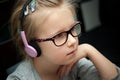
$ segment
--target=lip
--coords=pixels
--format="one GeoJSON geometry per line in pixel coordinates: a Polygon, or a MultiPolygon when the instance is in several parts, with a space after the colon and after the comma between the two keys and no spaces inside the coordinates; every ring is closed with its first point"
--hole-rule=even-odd
{"type": "Polygon", "coordinates": [[[76,53],[76,50],[74,50],[72,51],[66,55],[72,55],[76,53]]]}

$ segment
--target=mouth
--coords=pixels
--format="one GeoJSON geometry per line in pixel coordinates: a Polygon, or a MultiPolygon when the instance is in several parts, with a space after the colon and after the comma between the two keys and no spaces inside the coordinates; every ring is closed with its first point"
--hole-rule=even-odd
{"type": "Polygon", "coordinates": [[[76,50],[74,50],[69,53],[66,55],[72,55],[76,54],[76,50]]]}

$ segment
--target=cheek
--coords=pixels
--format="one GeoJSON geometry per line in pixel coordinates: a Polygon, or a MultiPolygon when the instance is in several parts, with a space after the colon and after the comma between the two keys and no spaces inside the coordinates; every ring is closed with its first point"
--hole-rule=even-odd
{"type": "Polygon", "coordinates": [[[55,64],[63,64],[63,62],[65,59],[66,53],[67,53],[65,48],[58,47],[53,44],[49,44],[45,45],[46,44],[41,44],[40,47],[41,45],[42,55],[44,58],[45,59],[46,59],[51,62],[55,64]]]}

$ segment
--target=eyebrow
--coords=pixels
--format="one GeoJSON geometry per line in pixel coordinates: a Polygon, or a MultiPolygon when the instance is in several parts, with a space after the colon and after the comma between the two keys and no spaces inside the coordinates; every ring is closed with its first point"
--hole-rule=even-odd
{"type": "Polygon", "coordinates": [[[75,22],[71,24],[69,29],[68,30],[64,30],[62,29],[58,31],[55,32],[54,35],[51,36],[51,38],[59,34],[70,30],[75,24],[79,23],[79,21],[73,21],[75,22]]]}

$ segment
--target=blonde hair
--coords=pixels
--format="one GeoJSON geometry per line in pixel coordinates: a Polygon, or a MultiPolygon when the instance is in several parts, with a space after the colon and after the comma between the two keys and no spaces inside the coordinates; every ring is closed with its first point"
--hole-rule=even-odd
{"type": "MultiPolygon", "coordinates": [[[[34,23],[34,21],[31,16],[33,14],[31,13],[27,16],[25,18],[22,25],[23,25],[22,27],[20,23],[21,23],[19,18],[20,14],[21,11],[26,0],[17,0],[17,2],[14,8],[13,13],[11,17],[10,24],[11,22],[11,31],[13,38],[15,41],[16,46],[19,50],[20,54],[24,55],[23,56],[23,58],[29,58],[27,54],[26,56],[26,51],[25,53],[24,48],[23,41],[22,41],[19,33],[20,33],[21,28],[23,28],[24,32],[25,30],[27,41],[29,42],[33,37],[34,39],[34,35],[36,31],[34,30],[37,30],[33,27],[34,25],[33,21],[34,23]]],[[[68,0],[35,0],[37,5],[37,8],[38,6],[41,11],[41,8],[51,8],[58,7],[62,5],[64,5],[69,6],[69,7],[74,14],[74,6],[70,4],[72,3],[72,2],[68,0]]],[[[42,20],[44,18],[41,18],[41,22],[42,20]]],[[[41,17],[45,17],[47,16],[43,16],[41,17]]]]}

